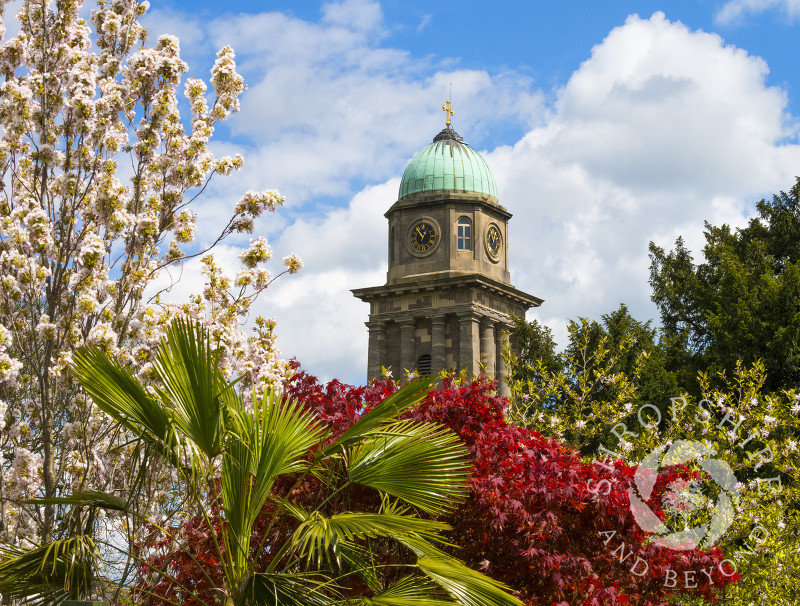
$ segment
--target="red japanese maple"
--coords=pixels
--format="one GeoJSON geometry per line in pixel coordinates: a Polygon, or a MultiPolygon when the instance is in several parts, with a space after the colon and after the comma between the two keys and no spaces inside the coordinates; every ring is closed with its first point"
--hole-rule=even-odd
{"type": "MultiPolygon", "coordinates": [[[[576,450],[527,429],[508,424],[503,412],[507,402],[495,394],[495,383],[482,377],[468,381],[448,377],[409,415],[417,421],[436,421],[455,431],[470,449],[474,463],[470,498],[447,517],[453,543],[461,546],[455,554],[469,566],[480,569],[517,590],[521,598],[531,605],[592,606],[624,604],[650,605],[663,604],[670,591],[679,590],[714,602],[716,591],[739,578],[722,564],[724,557],[720,550],[678,552],[650,544],[629,511],[628,491],[635,469],[618,462],[609,470],[584,462],[576,450]],[[595,488],[601,479],[609,480],[608,494],[595,488]]],[[[335,380],[324,385],[300,370],[286,386],[286,396],[305,402],[337,435],[351,426],[359,416],[397,389],[392,381],[377,381],[366,387],[352,387],[335,380]]],[[[210,581],[198,567],[200,563],[214,579],[214,562],[209,562],[210,532],[194,519],[187,530],[198,533],[189,555],[168,546],[166,540],[151,537],[148,546],[160,555],[152,563],[159,568],[171,562],[170,572],[181,584],[189,583],[198,594],[209,591],[210,581]]],[[[173,600],[180,596],[175,583],[163,577],[140,587],[173,600]]],[[[665,471],[659,484],[690,472],[678,468],[665,471]]]]}
{"type": "MultiPolygon", "coordinates": [[[[630,512],[628,491],[635,469],[617,462],[612,473],[582,461],[578,452],[538,433],[508,424],[503,411],[508,402],[495,394],[496,384],[481,377],[471,381],[459,381],[449,376],[411,415],[415,420],[439,422],[456,432],[470,449],[474,462],[471,497],[447,520],[453,527],[452,542],[461,546],[458,557],[513,587],[532,605],[662,604],[670,591],[680,590],[713,601],[717,590],[739,579],[722,562],[725,558],[720,550],[678,552],[649,544],[630,512]],[[597,490],[599,479],[611,480],[609,494],[597,490]]],[[[287,395],[303,400],[338,430],[345,430],[365,410],[397,389],[392,381],[377,381],[368,387],[352,388],[335,381],[322,385],[305,372],[298,372],[287,388],[287,395]]],[[[688,471],[672,469],[664,471],[659,486],[688,471]]]]}

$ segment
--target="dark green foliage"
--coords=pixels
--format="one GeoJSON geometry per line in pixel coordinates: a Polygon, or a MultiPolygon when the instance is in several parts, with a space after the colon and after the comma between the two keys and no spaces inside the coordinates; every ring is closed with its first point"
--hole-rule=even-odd
{"type": "Polygon", "coordinates": [[[619,361],[614,368],[615,372],[623,372],[635,381],[640,401],[660,405],[677,395],[680,391],[676,379],[675,369],[668,368],[671,356],[678,352],[670,351],[670,342],[659,336],[657,330],[651,327],[651,321],[642,322],[632,317],[625,304],[621,304],[618,310],[602,316],[603,325],[597,327],[600,332],[608,336],[608,347],[613,350],[622,350],[619,361]]]}
{"type": "MultiPolygon", "coordinates": [[[[621,304],[617,310],[601,316],[601,322],[589,321],[582,324],[570,322],[571,339],[565,350],[566,360],[581,360],[581,372],[604,373],[608,375],[624,375],[635,387],[638,400],[658,405],[669,401],[670,397],[678,395],[679,389],[673,372],[667,370],[668,357],[650,321],[642,322],[633,317],[625,304],[621,304]],[[598,355],[600,348],[606,348],[610,353],[606,356],[598,355]]],[[[609,401],[615,398],[617,389],[613,381],[598,389],[595,398],[609,401]]]]}
{"type": "Polygon", "coordinates": [[[770,201],[763,200],[757,204],[758,214],[745,228],[733,230],[727,225],[717,227],[706,223],[703,262],[696,264],[680,237],[676,242],[675,249],[667,253],[654,243],[650,244],[652,298],[659,308],[665,335],[672,344],[685,343],[685,349],[674,347],[670,353],[670,365],[691,368],[693,376],[698,369],[712,373],[734,369],[737,359],[749,366],[758,359],[764,360],[768,378],[767,390],[772,391],[797,385],[800,375],[800,178],[789,192],[781,192],[770,201]]]}
{"type": "Polygon", "coordinates": [[[40,606],[57,603],[67,599],[75,600],[89,594],[98,564],[98,550],[92,538],[87,535],[79,534],[73,537],[57,540],[45,545],[30,549],[24,549],[7,545],[0,547],[0,562],[2,562],[2,574],[0,574],[0,593],[6,600],[24,600],[32,606],[40,606]]]}
{"type": "Polygon", "coordinates": [[[523,318],[513,317],[514,325],[514,331],[512,337],[518,348],[518,365],[511,369],[513,379],[525,380],[533,377],[531,368],[533,361],[540,361],[546,371],[562,371],[565,363],[564,358],[556,353],[556,344],[550,328],[541,324],[535,319],[529,322],[523,318]]]}

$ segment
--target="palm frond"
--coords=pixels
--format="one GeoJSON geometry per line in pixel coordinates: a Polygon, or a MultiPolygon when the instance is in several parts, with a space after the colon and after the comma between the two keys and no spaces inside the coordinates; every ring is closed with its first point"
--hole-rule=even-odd
{"type": "Polygon", "coordinates": [[[136,435],[145,439],[150,443],[170,445],[173,441],[172,427],[169,415],[162,405],[149,395],[130,371],[116,362],[109,359],[103,351],[96,347],[86,347],[75,353],[73,360],[73,372],[86,392],[100,409],[136,435]]]}
{"type": "Polygon", "coordinates": [[[410,575],[401,579],[383,591],[368,599],[364,599],[363,604],[371,606],[453,606],[453,602],[448,594],[432,581],[426,577],[410,575]]]}
{"type": "Polygon", "coordinates": [[[240,594],[233,602],[238,604],[280,606],[321,606],[338,602],[337,595],[337,588],[318,575],[305,574],[301,573],[289,574],[256,573],[249,577],[240,594]]]}
{"type": "Polygon", "coordinates": [[[88,595],[99,564],[97,547],[89,535],[77,535],[70,538],[55,541],[30,550],[7,546],[0,546],[0,592],[6,599],[23,601],[34,606],[56,603],[68,598],[77,599],[88,595]]]}
{"type": "Polygon", "coordinates": [[[336,554],[339,562],[341,562],[340,569],[354,571],[358,575],[371,591],[376,592],[380,591],[381,587],[381,583],[378,575],[379,569],[375,566],[374,555],[370,550],[365,547],[354,542],[344,540],[339,542],[338,549],[336,554]]]}
{"type": "Polygon", "coordinates": [[[347,453],[349,478],[352,482],[368,486],[403,500],[430,513],[439,514],[449,510],[466,497],[470,463],[467,449],[453,432],[433,424],[419,424],[409,421],[402,421],[384,427],[379,431],[375,431],[360,444],[355,446],[347,453]]]}
{"type": "Polygon", "coordinates": [[[31,504],[77,505],[83,507],[93,507],[110,510],[126,512],[128,507],[125,501],[111,494],[100,491],[89,490],[91,491],[75,491],[66,497],[46,498],[33,499],[25,502],[31,504]]]}
{"type": "MultiPolygon", "coordinates": [[[[396,535],[395,539],[415,554],[417,558],[428,557],[438,558],[441,557],[446,558],[451,556],[449,554],[432,543],[434,542],[440,545],[455,548],[458,546],[447,542],[438,536],[434,537],[421,533],[413,533],[415,534],[396,535]]],[[[406,516],[410,510],[409,506],[404,505],[397,499],[391,500],[385,495],[381,509],[381,513],[391,515],[406,516]]]]}
{"type": "Polygon", "coordinates": [[[360,417],[358,421],[340,436],[336,441],[321,452],[319,456],[324,456],[352,445],[360,441],[386,424],[396,421],[402,413],[407,411],[423,400],[433,387],[432,377],[425,375],[405,385],[399,390],[379,403],[371,410],[360,417]]]}
{"type": "Polygon", "coordinates": [[[225,404],[234,404],[238,396],[223,376],[212,348],[210,336],[206,328],[199,324],[179,317],[171,325],[154,362],[154,367],[162,385],[157,391],[162,401],[169,406],[175,425],[206,457],[213,458],[221,452],[223,431],[221,412],[225,404]]]}
{"type": "Polygon", "coordinates": [[[301,557],[307,561],[316,561],[318,565],[325,559],[330,563],[330,554],[335,557],[337,565],[341,565],[340,548],[341,544],[350,544],[358,540],[380,537],[395,539],[401,542],[405,539],[443,542],[437,532],[449,529],[449,524],[417,518],[410,515],[405,516],[377,513],[342,513],[327,517],[317,511],[304,517],[292,537],[292,543],[301,557]]]}
{"type": "Polygon", "coordinates": [[[249,550],[250,531],[270,493],[275,480],[280,475],[302,471],[308,464],[308,454],[311,448],[319,444],[324,434],[323,428],[316,423],[314,414],[295,401],[283,401],[279,394],[267,392],[259,403],[254,397],[254,414],[241,411],[230,411],[229,426],[230,438],[226,443],[222,477],[223,503],[226,519],[233,533],[238,539],[238,546],[228,546],[239,554],[239,566],[243,566],[249,550]]]}
{"type": "MultiPolygon", "coordinates": [[[[417,558],[422,558],[426,557],[435,558],[445,558],[450,557],[449,554],[419,535],[410,534],[408,535],[399,535],[395,537],[396,540],[415,554],[417,558]]],[[[446,544],[452,547],[454,545],[446,544]]],[[[436,542],[442,543],[441,540],[436,542]]]]}
{"type": "Polygon", "coordinates": [[[469,568],[452,558],[423,558],[418,561],[419,568],[429,578],[445,591],[459,604],[463,606],[522,606],[522,602],[509,593],[510,589],[505,585],[469,568]]]}

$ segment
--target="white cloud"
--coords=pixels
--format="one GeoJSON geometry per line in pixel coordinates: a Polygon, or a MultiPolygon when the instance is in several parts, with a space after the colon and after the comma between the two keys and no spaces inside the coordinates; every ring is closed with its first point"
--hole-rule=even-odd
{"type": "Polygon", "coordinates": [[[419,24],[418,24],[416,29],[417,33],[420,33],[426,29],[428,25],[432,22],[432,15],[426,14],[422,16],[419,24]]]}
{"type": "Polygon", "coordinates": [[[793,21],[800,18],[800,0],[728,0],[715,14],[715,20],[717,23],[726,24],[738,21],[746,14],[757,13],[776,8],[780,9],[789,20],[793,21]]]}
{"type": "Polygon", "coordinates": [[[647,244],[650,240],[669,248],[680,233],[695,250],[701,249],[703,222],[742,224],[755,199],[791,185],[800,162],[800,154],[784,91],[764,85],[768,69],[763,60],[726,45],[717,35],[691,31],[681,23],[671,23],[659,12],[649,19],[630,18],[593,49],[591,58],[582,64],[560,93],[554,118],[544,127],[532,130],[512,148],[497,149],[487,157],[498,179],[502,201],[516,214],[511,225],[512,276],[518,286],[547,300],[535,314],[557,329],[567,317],[588,316],[596,318],[625,302],[639,319],[655,316],[655,309],[649,301],[647,244]]]}
{"type": "Polygon", "coordinates": [[[768,68],[762,59],[748,55],[745,51],[724,45],[719,35],[691,31],[681,24],[668,22],[660,12],[648,20],[630,17],[625,26],[615,29],[572,77],[560,95],[558,117],[554,124],[551,150],[560,161],[579,162],[591,175],[623,184],[638,191],[673,189],[679,184],[710,194],[722,191],[740,194],[757,181],[774,183],[776,174],[784,174],[797,155],[774,153],[783,140],[797,133],[787,127],[785,112],[786,98],[784,91],[764,86],[768,68]]]}
{"type": "Polygon", "coordinates": [[[658,13],[647,19],[632,17],[609,33],[559,92],[555,106],[546,111],[532,82],[513,73],[495,74],[474,70],[453,70],[378,44],[387,36],[377,4],[328,5],[320,22],[311,23],[273,12],[221,19],[210,26],[217,45],[237,39],[240,62],[250,74],[250,85],[233,130],[248,141],[244,173],[214,188],[200,211],[214,217],[197,234],[208,234],[244,190],[278,187],[288,196],[289,209],[262,224],[271,234],[276,258],[294,251],[307,263],[300,275],[281,277],[257,304],[261,315],[276,316],[279,345],[286,356],[297,356],[312,373],[362,382],[366,364],[367,306],[354,298],[349,289],[384,284],[386,265],[386,210],[396,199],[398,179],[411,155],[428,143],[443,123],[438,111],[450,81],[459,93],[455,125],[468,141],[505,121],[528,121],[530,131],[516,143],[484,153],[498,180],[501,201],[513,214],[509,243],[514,284],[546,301],[536,314],[563,338],[565,319],[609,313],[624,301],[640,320],[656,315],[649,298],[647,244],[651,240],[669,248],[680,233],[695,251],[702,246],[702,222],[742,224],[758,198],[791,186],[800,161],[796,123],[787,112],[786,92],[764,84],[769,69],[763,60],[724,43],[718,35],[692,31],[658,13]],[[356,5],[370,9],[354,25],[345,17],[356,5]],[[337,196],[351,200],[345,207],[331,207],[337,196]],[[300,200],[308,212],[297,215],[300,200]],[[362,182],[380,183],[362,189],[362,182]]]}
{"type": "Polygon", "coordinates": [[[372,0],[345,0],[341,2],[330,2],[323,5],[323,22],[359,31],[372,32],[382,27],[383,15],[380,5],[372,0]]]}
{"type": "Polygon", "coordinates": [[[179,38],[182,58],[188,62],[191,68],[198,68],[199,60],[207,50],[207,38],[204,25],[199,15],[191,15],[164,8],[156,8],[148,11],[142,19],[142,23],[148,31],[148,36],[151,41],[157,40],[160,35],[167,34],[175,35],[179,38]]]}
{"type": "Polygon", "coordinates": [[[368,306],[353,297],[349,289],[385,283],[386,274],[386,244],[387,226],[383,213],[396,198],[400,181],[393,179],[381,185],[369,187],[355,196],[347,208],[333,210],[323,217],[298,221],[286,228],[276,246],[276,259],[294,251],[302,257],[305,266],[299,274],[281,276],[257,302],[258,314],[276,317],[278,344],[285,355],[297,357],[306,368],[325,377],[360,383],[365,382],[367,342],[367,332],[364,323],[369,312],[368,306]]]}
{"type": "Polygon", "coordinates": [[[264,182],[280,189],[292,205],[320,196],[340,196],[354,193],[364,182],[377,182],[393,177],[415,151],[445,125],[439,108],[452,84],[458,98],[456,127],[475,136],[502,122],[531,123],[542,107],[542,96],[534,92],[530,78],[512,72],[494,75],[479,70],[449,69],[426,58],[414,58],[406,51],[379,45],[387,36],[378,3],[365,1],[326,5],[320,22],[308,22],[276,12],[218,18],[209,27],[215,47],[235,41],[238,62],[246,76],[249,87],[242,99],[242,110],[230,122],[235,135],[254,143],[248,153],[249,188],[264,182]]]}

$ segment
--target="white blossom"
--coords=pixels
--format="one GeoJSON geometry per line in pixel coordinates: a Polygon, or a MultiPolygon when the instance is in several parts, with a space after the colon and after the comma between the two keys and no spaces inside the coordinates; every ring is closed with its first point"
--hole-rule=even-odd
{"type": "MultiPolygon", "coordinates": [[[[91,12],[90,25],[82,21],[81,3],[24,2],[21,6],[19,32],[0,46],[0,182],[6,185],[0,191],[0,384],[5,400],[0,403],[0,521],[2,545],[36,543],[40,518],[25,501],[43,492],[42,410],[53,412],[67,449],[58,438],[50,460],[64,492],[78,487],[122,491],[132,452],[122,447],[130,437],[110,430],[109,420],[79,389],[70,371],[74,351],[86,344],[97,344],[147,382],[153,376],[153,359],[168,326],[177,315],[204,322],[219,341],[221,368],[227,375],[241,377],[240,388],[260,394],[266,386],[279,384],[292,372],[275,345],[274,321],[258,317],[254,331],[244,333],[240,321],[248,316],[255,296],[269,285],[270,273],[261,266],[272,254],[261,237],[243,255],[244,268],[235,280],[225,275],[208,253],[204,259],[205,292],[180,303],[145,302],[154,283],[175,268],[180,276],[182,245],[194,242],[196,217],[192,202],[213,175],[228,175],[244,165],[240,154],[216,158],[209,147],[216,123],[237,111],[245,82],[237,72],[233,49],[222,48],[211,70],[210,86],[196,78],[183,79],[187,71],[176,36],[164,35],[150,43],[139,21],[149,4],[135,0],[108,0],[91,12]],[[180,85],[189,104],[189,114],[181,116],[177,90],[180,85]]],[[[220,240],[235,232],[252,232],[258,217],[284,203],[277,191],[247,192],[219,231],[220,240]]]]}
{"type": "Polygon", "coordinates": [[[264,237],[260,237],[255,240],[251,239],[249,248],[241,252],[239,256],[242,263],[249,268],[254,268],[260,263],[266,262],[270,259],[272,254],[271,248],[264,237]]]}
{"type": "Polygon", "coordinates": [[[292,254],[283,258],[283,263],[287,268],[288,273],[293,274],[298,272],[303,266],[302,260],[295,254],[292,254]]]}

